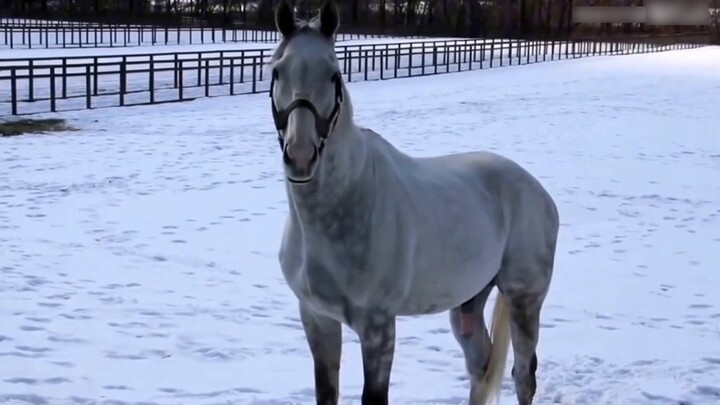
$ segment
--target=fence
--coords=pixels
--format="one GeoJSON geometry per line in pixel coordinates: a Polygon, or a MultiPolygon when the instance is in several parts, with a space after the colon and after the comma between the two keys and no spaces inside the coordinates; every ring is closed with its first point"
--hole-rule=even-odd
{"type": "MultiPolygon", "coordinates": [[[[191,100],[195,98],[268,92],[269,81],[264,70],[272,53],[271,49],[191,52],[135,55],[18,59],[0,59],[0,116],[8,114],[14,115],[119,106],[153,104],[191,100]]],[[[702,46],[688,43],[670,44],[569,41],[474,40],[434,41],[336,46],[337,55],[345,81],[388,79],[428,75],[599,55],[616,55],[653,52],[702,46]]]]}
{"type": "MultiPolygon", "coordinates": [[[[14,25],[0,25],[0,37],[3,41],[0,47],[29,49],[38,48],[73,48],[124,47],[147,45],[165,45],[210,44],[241,42],[274,43],[280,40],[279,33],[275,30],[266,30],[243,28],[214,28],[187,26],[165,27],[142,25],[102,25],[89,23],[84,25],[42,24],[14,25]]],[[[336,41],[389,37],[384,35],[337,33],[336,41]]]]}

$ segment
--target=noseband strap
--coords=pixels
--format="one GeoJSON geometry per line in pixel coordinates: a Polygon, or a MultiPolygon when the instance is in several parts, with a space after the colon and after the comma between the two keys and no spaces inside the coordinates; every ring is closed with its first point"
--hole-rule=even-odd
{"type": "Polygon", "coordinates": [[[275,104],[273,93],[275,81],[277,77],[277,73],[273,71],[270,87],[270,94],[273,118],[278,134],[278,140],[280,148],[284,151],[284,133],[287,127],[290,113],[297,108],[304,108],[308,110],[313,114],[315,123],[315,130],[320,138],[319,153],[323,150],[327,138],[336,125],[343,97],[341,76],[339,72],[332,76],[332,80],[335,86],[335,102],[333,110],[328,117],[322,117],[313,103],[306,99],[302,98],[293,100],[286,108],[278,110],[275,104]]]}

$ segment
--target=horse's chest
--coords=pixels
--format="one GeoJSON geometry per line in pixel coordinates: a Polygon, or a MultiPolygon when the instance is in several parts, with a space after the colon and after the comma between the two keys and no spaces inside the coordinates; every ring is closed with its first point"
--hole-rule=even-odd
{"type": "Polygon", "coordinates": [[[289,285],[300,301],[309,306],[314,310],[342,322],[348,322],[348,312],[354,300],[353,294],[349,288],[349,284],[342,278],[342,269],[338,268],[332,270],[312,259],[306,259],[303,264],[286,272],[286,277],[289,285]]]}
{"type": "Polygon", "coordinates": [[[317,311],[345,323],[348,309],[361,293],[361,289],[353,289],[355,277],[362,270],[352,265],[360,262],[357,253],[347,252],[343,255],[342,248],[317,250],[314,245],[308,246],[307,242],[290,245],[286,247],[281,256],[281,266],[288,285],[300,301],[317,311]]]}
{"type": "Polygon", "coordinates": [[[313,215],[313,220],[305,224],[302,228],[294,223],[286,230],[283,271],[291,287],[298,298],[317,310],[343,322],[347,322],[350,309],[364,306],[373,292],[374,274],[370,266],[371,240],[370,229],[371,221],[369,213],[348,202],[338,205],[320,215],[313,215]]]}

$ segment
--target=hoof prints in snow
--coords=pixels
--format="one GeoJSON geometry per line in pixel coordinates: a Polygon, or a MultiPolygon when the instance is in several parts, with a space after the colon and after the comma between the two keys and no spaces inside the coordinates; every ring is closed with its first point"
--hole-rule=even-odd
{"type": "MultiPolygon", "coordinates": [[[[100,111],[75,112],[67,117],[81,130],[70,134],[2,139],[0,173],[0,294],[3,306],[0,312],[0,403],[71,404],[204,403],[313,404],[312,367],[294,299],[280,273],[276,255],[287,209],[278,150],[265,97],[209,99],[179,105],[129,108],[117,116],[100,111]]],[[[408,153],[425,156],[470,149],[489,149],[513,157],[539,177],[558,201],[562,224],[554,282],[542,318],[537,404],[590,405],[719,404],[720,359],[716,353],[720,312],[717,294],[720,241],[720,187],[706,179],[718,178],[720,167],[707,161],[714,147],[708,120],[714,113],[705,72],[720,70],[717,48],[683,52],[582,60],[484,72],[451,76],[350,85],[358,121],[374,128],[408,153]]],[[[398,405],[465,403],[469,387],[460,350],[450,330],[446,313],[433,316],[400,319],[391,400],[398,405]]],[[[357,336],[345,329],[341,383],[342,403],[359,404],[362,376],[357,336]]],[[[515,402],[509,362],[503,386],[502,403],[515,402]]]]}

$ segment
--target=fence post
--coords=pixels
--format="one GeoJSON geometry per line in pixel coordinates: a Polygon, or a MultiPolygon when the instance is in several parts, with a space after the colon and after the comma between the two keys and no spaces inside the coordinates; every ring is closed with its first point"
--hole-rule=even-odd
{"type": "Polygon", "coordinates": [[[96,97],[98,94],[98,83],[99,79],[98,77],[99,75],[98,70],[99,72],[98,61],[98,57],[94,57],[93,60],[92,67],[93,65],[93,93],[96,97]]]}
{"type": "Polygon", "coordinates": [[[30,102],[34,102],[34,61],[33,59],[29,59],[28,64],[28,97],[30,102]]]}
{"type": "Polygon", "coordinates": [[[155,80],[155,66],[154,55],[150,54],[149,79],[149,86],[150,96],[149,94],[150,100],[150,104],[154,104],[155,102],[154,88],[155,80]]]}
{"type": "Polygon", "coordinates": [[[347,72],[348,82],[352,82],[352,51],[347,47],[345,47],[345,58],[347,63],[346,64],[348,67],[347,72]]]}
{"type": "Polygon", "coordinates": [[[398,70],[400,62],[400,57],[401,45],[398,45],[394,50],[393,56],[395,57],[393,58],[394,64],[394,76],[392,77],[397,78],[398,76],[398,70]]]}
{"type": "Polygon", "coordinates": [[[455,58],[455,60],[457,64],[458,71],[462,71],[462,55],[460,52],[461,49],[459,43],[458,45],[458,41],[454,41],[453,46],[453,54],[455,58]]]}
{"type": "Polygon", "coordinates": [[[513,58],[512,56],[512,52],[513,46],[512,48],[513,40],[514,39],[509,39],[508,42],[508,55],[509,63],[508,61],[509,66],[512,66],[512,62],[513,58]]]}
{"type": "Polygon", "coordinates": [[[197,87],[200,87],[202,84],[202,53],[198,51],[197,56],[197,87]]]}
{"type": "Polygon", "coordinates": [[[444,41],[443,46],[444,52],[442,53],[444,62],[445,62],[445,72],[450,72],[450,57],[451,53],[450,52],[450,48],[448,44],[448,41],[444,41]]]}
{"type": "MultiPolygon", "coordinates": [[[[368,78],[368,66],[369,60],[368,62],[369,56],[369,52],[366,48],[364,51],[365,52],[364,65],[364,78],[367,82],[368,78]]],[[[362,51],[363,50],[359,51],[362,52],[362,51]]]]}
{"type": "Polygon", "coordinates": [[[256,93],[257,91],[257,56],[253,56],[252,63],[252,93],[256,93]]]}
{"type": "Polygon", "coordinates": [[[240,83],[244,83],[244,77],[246,53],[243,49],[243,51],[241,51],[241,55],[240,74],[240,83]]]}
{"type": "Polygon", "coordinates": [[[119,95],[119,100],[120,106],[124,106],[125,102],[124,98],[125,94],[126,84],[126,57],[124,56],[121,63],[120,68],[120,73],[119,84],[120,88],[119,95]]]}
{"type": "Polygon", "coordinates": [[[494,52],[495,39],[493,38],[491,43],[490,56],[490,68],[494,67],[493,66],[494,52]]]}
{"type": "Polygon", "coordinates": [[[526,53],[526,64],[530,64],[530,58],[532,51],[532,42],[528,41],[526,41],[525,51],[526,53]]]}
{"type": "Polygon", "coordinates": [[[17,75],[16,68],[12,68],[11,71],[11,84],[10,82],[11,88],[11,115],[18,115],[18,108],[17,85],[16,81],[17,75]]]}
{"type": "Polygon", "coordinates": [[[92,108],[91,101],[91,96],[92,92],[91,87],[91,65],[86,65],[85,73],[86,97],[86,106],[87,110],[92,108]]]}
{"type": "Polygon", "coordinates": [[[469,51],[468,51],[466,47],[465,53],[469,52],[470,56],[468,65],[468,70],[471,71],[472,69],[472,64],[474,60],[475,50],[477,43],[474,39],[469,47],[469,51]]]}
{"type": "Polygon", "coordinates": [[[205,59],[205,67],[204,71],[205,77],[205,97],[209,97],[210,91],[210,59],[205,59]]]}
{"type": "Polygon", "coordinates": [[[517,63],[519,65],[523,64],[522,63],[522,54],[524,42],[521,42],[521,40],[518,40],[518,43],[516,49],[518,58],[517,63]]]}
{"type": "Polygon", "coordinates": [[[178,89],[179,75],[179,65],[180,67],[179,60],[179,55],[175,52],[173,59],[173,65],[174,87],[178,89]]]}
{"type": "Polygon", "coordinates": [[[234,64],[235,60],[234,58],[230,58],[230,78],[229,76],[230,84],[230,96],[234,95],[234,64]]]}
{"type": "Polygon", "coordinates": [[[183,93],[184,79],[183,80],[184,73],[183,75],[184,67],[184,60],[179,60],[179,69],[177,70],[178,74],[178,97],[179,101],[182,101],[184,97],[183,98],[183,93]]]}
{"type": "Polygon", "coordinates": [[[408,60],[408,77],[412,77],[412,72],[414,53],[414,44],[411,42],[410,44],[408,60]]]}
{"type": "Polygon", "coordinates": [[[380,79],[383,80],[384,78],[384,66],[383,59],[384,55],[382,54],[386,51],[382,49],[380,51],[381,64],[380,62],[380,79]]]}
{"type": "Polygon", "coordinates": [[[66,58],[62,58],[62,76],[61,80],[62,86],[62,97],[63,99],[67,98],[67,60],[66,58]]]}
{"type": "MultiPolygon", "coordinates": [[[[224,51],[220,51],[219,64],[219,85],[224,85],[224,61],[225,63],[224,51]]],[[[224,30],[223,33],[224,35],[224,30]]]]}
{"type": "Polygon", "coordinates": [[[50,98],[51,112],[56,112],[56,97],[55,80],[56,74],[54,65],[51,69],[50,76],[50,98]]]}

